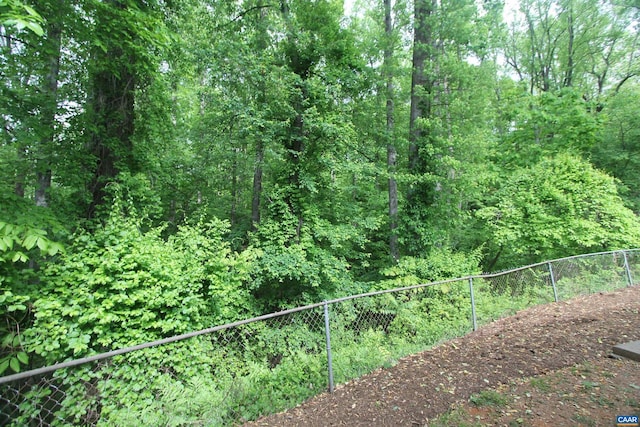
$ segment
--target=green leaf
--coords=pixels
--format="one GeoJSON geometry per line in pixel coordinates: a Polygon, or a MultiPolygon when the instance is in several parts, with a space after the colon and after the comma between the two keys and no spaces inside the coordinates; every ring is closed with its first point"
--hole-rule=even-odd
{"type": "Polygon", "coordinates": [[[16,262],[19,261],[24,262],[28,261],[28,257],[23,253],[19,251],[18,251],[14,253],[12,258],[12,262],[16,262]]]}
{"type": "Polygon", "coordinates": [[[36,244],[41,251],[46,252],[49,245],[48,240],[44,238],[40,237],[39,237],[36,244]]]}
{"type": "Polygon", "coordinates": [[[39,36],[43,36],[44,35],[44,31],[42,27],[38,24],[34,22],[30,22],[28,21],[26,22],[25,23],[25,27],[29,29],[37,35],[39,36]]]}
{"type": "Polygon", "coordinates": [[[12,342],[13,340],[13,335],[14,334],[11,333],[7,334],[3,337],[1,343],[0,341],[0,346],[4,347],[8,347],[12,342]]]}
{"type": "Polygon", "coordinates": [[[29,360],[28,356],[26,352],[19,352],[16,354],[16,358],[23,364],[28,364],[29,360]]]}
{"type": "Polygon", "coordinates": [[[17,373],[20,372],[21,368],[20,364],[18,359],[14,357],[11,357],[9,363],[10,368],[15,372],[17,373]]]}
{"type": "Polygon", "coordinates": [[[0,361],[0,374],[4,373],[7,369],[9,366],[9,358],[6,358],[0,361]]]}
{"type": "Polygon", "coordinates": [[[48,251],[47,249],[47,254],[52,256],[57,254],[58,252],[62,252],[64,248],[61,244],[53,242],[49,245],[48,251]]]}
{"type": "Polygon", "coordinates": [[[6,247],[6,248],[11,249],[13,248],[14,239],[13,239],[9,236],[3,236],[1,240],[6,247]]]}
{"type": "Polygon", "coordinates": [[[23,241],[22,246],[29,250],[33,248],[39,240],[39,236],[38,236],[34,234],[28,234],[23,241]]]}
{"type": "Polygon", "coordinates": [[[25,4],[22,5],[22,6],[27,13],[33,17],[40,19],[41,19],[39,14],[30,6],[25,4]]]}
{"type": "Polygon", "coordinates": [[[26,310],[27,307],[23,304],[12,304],[7,307],[7,311],[10,312],[18,311],[22,311],[26,310]]]}

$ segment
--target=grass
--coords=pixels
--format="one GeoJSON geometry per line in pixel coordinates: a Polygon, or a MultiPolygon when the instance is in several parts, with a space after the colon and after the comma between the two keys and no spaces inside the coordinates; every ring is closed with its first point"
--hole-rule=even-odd
{"type": "Polygon", "coordinates": [[[578,414],[577,414],[572,417],[572,420],[581,425],[589,427],[597,427],[597,422],[591,418],[589,417],[578,414]]]}
{"type": "Polygon", "coordinates": [[[547,378],[538,377],[536,378],[532,378],[530,381],[531,386],[537,389],[542,392],[548,392],[550,391],[552,387],[547,378]]]}
{"type": "Polygon", "coordinates": [[[478,420],[470,420],[469,416],[466,412],[454,409],[442,415],[432,422],[428,423],[430,427],[449,427],[453,426],[464,427],[483,427],[483,424],[478,420]]]}
{"type": "Polygon", "coordinates": [[[509,399],[505,396],[498,392],[493,390],[486,390],[471,396],[470,400],[474,405],[479,407],[484,406],[495,406],[499,407],[504,406],[508,403],[509,399]]]}
{"type": "Polygon", "coordinates": [[[590,391],[598,388],[602,385],[601,384],[597,382],[587,381],[583,381],[582,384],[582,386],[585,391],[590,391]]]}

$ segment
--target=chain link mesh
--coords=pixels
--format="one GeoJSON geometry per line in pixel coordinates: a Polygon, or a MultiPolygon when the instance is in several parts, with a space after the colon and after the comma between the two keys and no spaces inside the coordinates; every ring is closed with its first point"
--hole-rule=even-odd
{"type": "Polygon", "coordinates": [[[329,318],[325,319],[324,306],[317,305],[219,330],[160,346],[150,347],[76,366],[11,381],[0,380],[0,426],[22,426],[237,425],[260,416],[294,406],[307,398],[326,390],[329,385],[325,322],[329,321],[333,374],[337,383],[342,383],[379,367],[392,366],[399,358],[471,331],[477,317],[478,324],[487,323],[533,305],[571,298],[581,294],[614,290],[634,283],[634,278],[640,278],[640,254],[635,250],[572,257],[492,275],[485,275],[428,285],[331,301],[326,305],[329,318]],[[471,288],[475,296],[472,310],[471,288]]]}
{"type": "Polygon", "coordinates": [[[194,337],[182,341],[144,349],[71,368],[57,370],[51,373],[0,385],[0,425],[16,426],[57,426],[80,425],[84,426],[187,425],[235,425],[264,414],[265,408],[279,411],[327,389],[327,361],[323,310],[317,307],[194,337]]]}
{"type": "Polygon", "coordinates": [[[547,264],[533,266],[491,277],[473,279],[478,325],[485,324],[503,317],[509,316],[524,308],[554,301],[554,294],[550,271],[547,264]]]}
{"type": "Polygon", "coordinates": [[[553,263],[553,270],[558,289],[559,299],[563,300],[596,292],[607,292],[627,286],[629,283],[627,278],[623,253],[616,252],[603,254],[588,255],[560,260],[553,263]]]}
{"type": "Polygon", "coordinates": [[[393,365],[402,357],[429,347],[443,340],[463,335],[471,330],[471,312],[470,297],[466,281],[456,281],[428,287],[422,287],[343,301],[331,305],[331,335],[333,362],[333,370],[338,384],[358,377],[379,367],[388,367],[393,365]]]}

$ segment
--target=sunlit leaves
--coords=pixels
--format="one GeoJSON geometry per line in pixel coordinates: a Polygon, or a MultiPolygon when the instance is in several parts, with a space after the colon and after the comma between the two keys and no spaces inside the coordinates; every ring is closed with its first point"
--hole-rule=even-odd
{"type": "Polygon", "coordinates": [[[158,229],[140,232],[138,219],[120,217],[121,202],[116,202],[116,209],[106,224],[91,232],[78,232],[69,248],[59,261],[48,265],[42,274],[41,293],[34,302],[35,324],[25,333],[29,349],[51,361],[64,357],[85,355],[89,353],[132,345],[198,329],[231,320],[251,308],[251,300],[247,291],[243,291],[243,281],[248,278],[247,257],[235,257],[221,237],[228,227],[223,222],[213,221],[208,224],[181,227],[177,234],[168,240],[163,240],[158,229]]]}
{"type": "Polygon", "coordinates": [[[12,224],[0,221],[0,261],[10,260],[12,262],[25,262],[30,258],[26,252],[36,248],[41,254],[51,256],[57,254],[64,249],[62,245],[47,238],[47,231],[22,225],[12,224]]]}
{"type": "Polygon", "coordinates": [[[633,213],[626,207],[618,194],[613,178],[595,169],[588,163],[572,155],[561,154],[548,158],[528,168],[516,170],[501,189],[496,193],[496,204],[480,209],[476,216],[482,219],[490,230],[488,248],[501,257],[501,265],[511,267],[522,264],[581,253],[638,246],[640,242],[640,223],[633,213]]]}
{"type": "Polygon", "coordinates": [[[37,11],[28,5],[19,0],[0,0],[0,24],[5,26],[14,27],[18,30],[25,28],[33,32],[39,36],[43,36],[44,32],[42,25],[44,21],[37,11]]]}

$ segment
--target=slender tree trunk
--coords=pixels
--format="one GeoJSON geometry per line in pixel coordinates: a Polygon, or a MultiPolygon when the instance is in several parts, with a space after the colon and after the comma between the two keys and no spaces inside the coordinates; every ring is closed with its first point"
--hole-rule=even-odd
{"type": "Polygon", "coordinates": [[[427,61],[430,56],[432,30],[430,26],[429,18],[433,11],[433,0],[415,0],[414,5],[414,35],[412,65],[411,98],[410,115],[409,170],[414,173],[418,172],[420,167],[420,159],[419,146],[422,133],[417,121],[421,118],[428,117],[430,113],[430,103],[427,96],[425,96],[425,92],[429,93],[429,82],[425,70],[425,66],[427,61]]]}
{"type": "MultiPolygon", "coordinates": [[[[264,151],[265,150],[262,132],[264,129],[261,128],[256,140],[255,151],[255,161],[253,177],[252,204],[251,220],[252,222],[252,229],[255,230],[260,222],[261,215],[260,210],[262,194],[264,151]]],[[[260,26],[260,34],[258,40],[258,54],[261,54],[267,47],[267,39],[266,14],[267,12],[265,8],[260,8],[260,15],[261,19],[260,26]]],[[[258,104],[266,102],[266,90],[264,80],[261,80],[259,84],[260,86],[258,96],[258,104]]],[[[261,1],[257,6],[262,7],[261,1]]]]}
{"type": "Polygon", "coordinates": [[[386,40],[384,52],[384,60],[383,69],[385,70],[386,86],[386,127],[387,149],[387,169],[389,174],[388,191],[388,198],[389,206],[388,210],[390,225],[390,238],[389,242],[390,254],[393,260],[397,261],[399,257],[398,240],[397,230],[398,224],[398,204],[397,183],[395,177],[397,154],[394,142],[394,96],[392,62],[393,62],[393,28],[391,12],[391,0],[384,0],[385,16],[385,30],[386,40]]]}
{"type": "Polygon", "coordinates": [[[568,34],[569,38],[568,43],[568,49],[567,56],[568,54],[565,76],[563,83],[563,87],[571,87],[573,83],[574,59],[574,45],[575,33],[574,22],[573,9],[573,5],[570,1],[567,20],[568,28],[568,34]]]}
{"type": "Polygon", "coordinates": [[[230,220],[230,224],[232,227],[236,225],[237,221],[237,210],[238,192],[237,161],[234,154],[234,159],[232,165],[232,176],[231,191],[232,195],[231,197],[230,220]]]}
{"type": "Polygon", "coordinates": [[[36,179],[35,202],[36,206],[44,207],[48,206],[47,197],[47,190],[51,187],[52,169],[48,169],[43,172],[38,171],[36,179]]]}
{"type": "Polygon", "coordinates": [[[294,101],[294,107],[297,113],[293,122],[288,150],[289,154],[289,159],[292,166],[292,172],[289,178],[291,186],[291,192],[288,196],[287,203],[291,212],[298,218],[298,225],[296,229],[296,238],[299,243],[303,221],[302,213],[300,189],[300,176],[301,160],[305,146],[304,141],[303,101],[306,96],[306,89],[303,82],[301,86],[299,86],[301,94],[298,100],[294,101]]]}
{"type": "MultiPolygon", "coordinates": [[[[304,122],[305,100],[308,99],[307,80],[311,71],[312,64],[294,53],[293,55],[289,54],[289,69],[299,76],[300,80],[296,85],[291,104],[296,114],[292,122],[288,139],[286,143],[290,167],[289,176],[289,189],[285,201],[292,215],[297,216],[296,241],[300,242],[302,226],[304,222],[302,214],[302,190],[300,170],[302,165],[302,158],[305,147],[305,126],[304,122]]],[[[281,4],[281,13],[286,22],[288,43],[294,47],[297,43],[294,36],[295,29],[290,27],[290,10],[287,1],[283,0],[281,4]]]]}
{"type": "MultiPolygon", "coordinates": [[[[240,154],[241,149],[237,147],[233,147],[231,177],[231,197],[230,218],[230,222],[231,226],[237,225],[237,207],[239,195],[238,184],[238,158],[240,154]]],[[[233,135],[233,124],[231,122],[229,132],[229,141],[232,141],[233,135]]]]}
{"type": "Polygon", "coordinates": [[[253,178],[252,207],[252,212],[251,216],[252,224],[252,228],[255,230],[260,221],[260,211],[262,188],[263,172],[264,150],[264,146],[261,135],[257,137],[256,148],[255,164],[253,178]]]}
{"type": "Polygon", "coordinates": [[[18,165],[16,168],[16,174],[14,186],[14,193],[20,197],[24,197],[25,193],[25,182],[26,178],[24,168],[21,164],[25,162],[26,156],[24,147],[19,147],[17,151],[18,165]]]}
{"type": "Polygon", "coordinates": [[[42,138],[39,153],[40,158],[36,162],[36,174],[35,203],[38,206],[48,206],[47,192],[51,185],[52,174],[50,157],[55,137],[55,133],[57,105],[57,97],[60,66],[62,29],[60,22],[56,19],[49,19],[47,27],[46,53],[48,57],[47,72],[43,89],[43,93],[45,98],[42,105],[42,138]]]}
{"type": "Polygon", "coordinates": [[[530,47],[531,51],[530,64],[530,94],[533,95],[535,91],[536,83],[536,77],[538,73],[536,63],[536,51],[538,50],[537,46],[535,33],[533,20],[531,18],[528,12],[525,12],[525,16],[527,20],[528,28],[528,33],[531,46],[530,47]]]}

